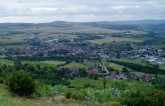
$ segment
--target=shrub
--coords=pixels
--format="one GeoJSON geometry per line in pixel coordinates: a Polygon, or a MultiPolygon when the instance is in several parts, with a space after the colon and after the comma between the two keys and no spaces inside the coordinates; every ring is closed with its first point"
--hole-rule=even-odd
{"type": "Polygon", "coordinates": [[[161,90],[160,90],[154,89],[156,90],[151,90],[148,95],[149,98],[150,96],[150,101],[152,105],[150,106],[165,106],[165,91],[161,90]]]}
{"type": "Polygon", "coordinates": [[[29,74],[24,71],[15,71],[13,72],[8,76],[7,81],[7,85],[9,86],[9,90],[13,93],[17,94],[21,96],[29,96],[35,92],[36,86],[35,82],[34,81],[29,74]]]}
{"type": "Polygon", "coordinates": [[[35,95],[40,97],[49,95],[51,88],[51,86],[41,83],[37,82],[37,84],[36,82],[37,88],[35,92],[35,95]]]}
{"type": "Polygon", "coordinates": [[[89,88],[91,86],[90,83],[86,83],[88,84],[84,84],[84,88],[89,88]]]}
{"type": "Polygon", "coordinates": [[[66,93],[68,90],[69,89],[65,86],[59,85],[57,85],[55,86],[50,89],[48,94],[51,96],[60,95],[58,94],[66,93]]]}
{"type": "Polygon", "coordinates": [[[66,95],[65,95],[67,99],[70,99],[72,95],[70,91],[66,92],[66,95]]]}
{"type": "Polygon", "coordinates": [[[142,92],[138,91],[126,91],[124,94],[122,102],[124,105],[131,106],[150,106],[151,105],[150,102],[149,98],[148,98],[145,96],[147,95],[142,92]]]}
{"type": "Polygon", "coordinates": [[[0,78],[0,84],[3,84],[3,78],[0,78]]]}
{"type": "Polygon", "coordinates": [[[85,99],[85,95],[81,92],[76,90],[71,90],[73,91],[68,90],[65,95],[67,99],[71,99],[70,98],[77,100],[84,100],[85,99]]]}

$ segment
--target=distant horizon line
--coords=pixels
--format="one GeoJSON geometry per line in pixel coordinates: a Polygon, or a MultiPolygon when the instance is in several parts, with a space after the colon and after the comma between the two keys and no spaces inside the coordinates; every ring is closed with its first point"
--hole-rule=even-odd
{"type": "Polygon", "coordinates": [[[67,21],[59,20],[44,22],[0,22],[0,24],[40,24],[49,23],[58,22],[62,22],[75,23],[84,23],[97,22],[95,23],[100,22],[113,22],[111,23],[118,22],[131,22],[144,21],[165,21],[165,19],[143,19],[139,20],[123,20],[109,21],[67,21]]]}

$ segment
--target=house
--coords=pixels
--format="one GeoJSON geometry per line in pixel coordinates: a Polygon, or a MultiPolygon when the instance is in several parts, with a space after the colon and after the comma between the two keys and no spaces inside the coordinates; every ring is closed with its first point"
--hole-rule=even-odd
{"type": "Polygon", "coordinates": [[[143,75],[145,76],[141,76],[140,79],[139,77],[140,81],[149,82],[155,79],[149,76],[143,75]]]}
{"type": "Polygon", "coordinates": [[[86,70],[87,74],[99,74],[99,69],[96,67],[92,67],[90,68],[89,68],[86,70]]]}

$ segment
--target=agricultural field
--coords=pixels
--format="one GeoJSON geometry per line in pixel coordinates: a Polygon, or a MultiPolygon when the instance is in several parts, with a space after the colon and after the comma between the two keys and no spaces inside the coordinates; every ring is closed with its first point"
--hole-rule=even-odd
{"type": "Polygon", "coordinates": [[[139,60],[131,59],[127,59],[123,58],[121,59],[113,59],[115,60],[123,62],[133,63],[138,64],[145,66],[150,66],[151,64],[151,63],[139,60]]]}
{"type": "Polygon", "coordinates": [[[138,40],[130,38],[126,38],[112,37],[106,37],[102,39],[91,40],[87,41],[89,42],[97,44],[109,43],[114,42],[126,42],[124,41],[129,42],[141,42],[141,40],[136,39],[138,40]]]}
{"type": "Polygon", "coordinates": [[[48,33],[44,33],[40,35],[40,38],[47,40],[58,39],[73,39],[78,38],[77,35],[65,34],[48,34],[50,33],[46,34],[48,33]],[[45,36],[46,35],[48,36],[45,36]]]}
{"type": "Polygon", "coordinates": [[[4,64],[13,66],[14,65],[14,61],[5,59],[0,59],[0,64],[3,65],[4,64]]]}
{"type": "Polygon", "coordinates": [[[96,62],[97,63],[93,62],[86,62],[80,63],[82,62],[79,63],[74,61],[66,65],[63,66],[66,68],[76,69],[74,68],[78,69],[79,68],[85,68],[85,69],[89,67],[94,67],[95,65],[98,66],[98,63],[96,62]]]}
{"type": "Polygon", "coordinates": [[[160,44],[162,45],[152,45],[152,47],[158,49],[165,48],[165,44],[160,44]]]}
{"type": "Polygon", "coordinates": [[[111,67],[116,70],[121,71],[122,71],[123,68],[127,68],[128,70],[132,70],[124,66],[113,63],[109,63],[111,62],[107,63],[108,64],[107,67],[111,67]]]}
{"type": "Polygon", "coordinates": [[[14,43],[23,42],[23,39],[26,38],[22,35],[14,35],[10,36],[0,36],[0,43],[5,44],[9,44],[14,43]]]}
{"type": "Polygon", "coordinates": [[[27,64],[36,65],[47,66],[52,67],[56,67],[58,65],[65,64],[65,62],[63,61],[23,61],[24,65],[26,62],[27,64]]]}

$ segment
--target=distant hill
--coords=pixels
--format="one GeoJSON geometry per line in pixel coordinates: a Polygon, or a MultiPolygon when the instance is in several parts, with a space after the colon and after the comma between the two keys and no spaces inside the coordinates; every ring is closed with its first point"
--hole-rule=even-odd
{"type": "Polygon", "coordinates": [[[32,23],[0,23],[0,27],[22,27],[26,28],[33,27],[48,27],[46,26],[57,28],[64,28],[71,29],[73,30],[78,28],[81,29],[82,27],[82,29],[86,27],[86,28],[91,27],[96,28],[113,29],[119,30],[126,29],[133,29],[135,30],[139,28],[140,27],[150,28],[153,29],[151,28],[155,29],[154,28],[158,29],[162,30],[160,29],[165,29],[165,20],[139,20],[135,21],[122,21],[110,22],[106,21],[94,22],[71,22],[61,21],[57,21],[46,23],[40,23],[36,24],[32,23]]]}

